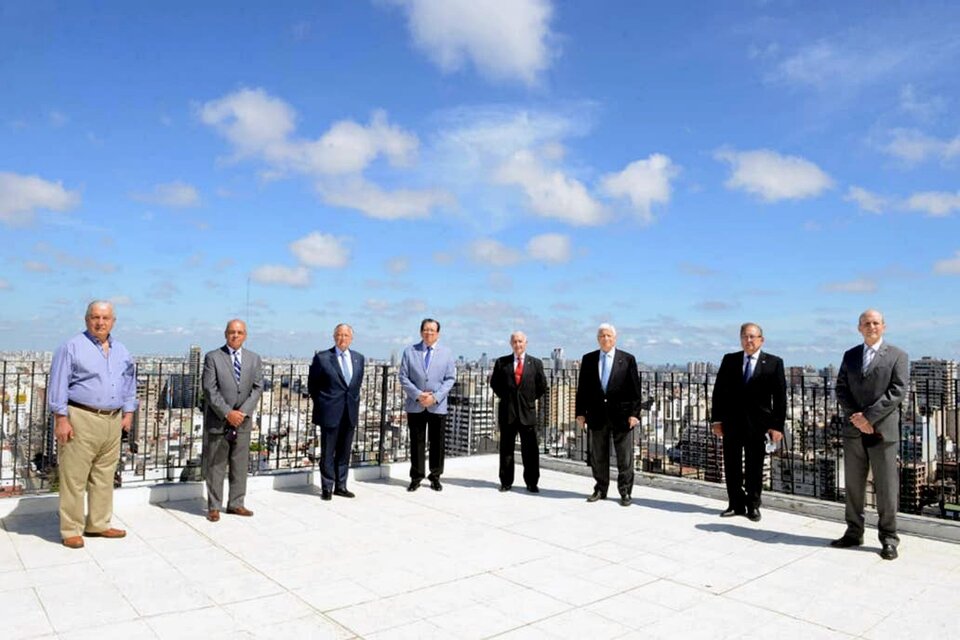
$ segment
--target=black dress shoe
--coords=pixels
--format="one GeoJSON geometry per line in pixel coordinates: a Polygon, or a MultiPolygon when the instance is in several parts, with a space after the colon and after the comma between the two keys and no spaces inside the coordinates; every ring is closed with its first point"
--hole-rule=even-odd
{"type": "Polygon", "coordinates": [[[754,522],[759,522],[761,519],[761,514],[759,508],[749,508],[746,515],[748,519],[754,522]]]}
{"type": "Polygon", "coordinates": [[[355,498],[355,494],[347,489],[335,489],[333,493],[337,496],[347,498],[355,498]]]}
{"type": "Polygon", "coordinates": [[[420,481],[418,480],[412,480],[407,488],[407,491],[410,492],[416,491],[419,487],[420,485],[420,481]]]}
{"type": "Polygon", "coordinates": [[[725,518],[745,515],[745,512],[743,510],[739,510],[732,507],[728,507],[727,509],[721,512],[720,517],[725,518]]]}
{"type": "Polygon", "coordinates": [[[840,538],[831,541],[829,546],[839,548],[845,548],[858,547],[863,544],[864,540],[845,535],[840,538]]]}
{"type": "Polygon", "coordinates": [[[321,499],[325,501],[330,501],[332,497],[332,493],[331,491],[326,489],[322,489],[321,495],[321,499]]]}
{"type": "Polygon", "coordinates": [[[606,494],[596,490],[587,498],[587,502],[594,502],[598,501],[602,499],[606,499],[606,494]]]}
{"type": "Polygon", "coordinates": [[[898,556],[898,552],[896,546],[886,543],[882,545],[882,549],[879,555],[882,559],[887,560],[895,560],[898,556]]]}
{"type": "Polygon", "coordinates": [[[511,485],[501,484],[499,488],[500,493],[501,492],[507,492],[511,490],[511,485]]]}
{"type": "Polygon", "coordinates": [[[529,485],[526,487],[528,492],[533,493],[538,493],[540,492],[539,488],[535,485],[529,485]]]}
{"type": "Polygon", "coordinates": [[[626,507],[630,506],[632,502],[631,497],[632,496],[626,495],[625,495],[620,498],[619,502],[620,506],[626,507]]]}
{"type": "Polygon", "coordinates": [[[435,491],[442,491],[443,487],[439,480],[440,479],[434,479],[430,481],[431,490],[432,489],[435,491]]]}

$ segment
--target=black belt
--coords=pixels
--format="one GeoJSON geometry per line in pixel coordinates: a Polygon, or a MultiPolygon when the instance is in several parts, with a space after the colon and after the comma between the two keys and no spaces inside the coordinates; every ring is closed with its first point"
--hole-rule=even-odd
{"type": "Polygon", "coordinates": [[[70,400],[69,399],[67,405],[92,413],[102,416],[113,416],[120,412],[121,408],[111,409],[99,409],[92,407],[70,400]]]}

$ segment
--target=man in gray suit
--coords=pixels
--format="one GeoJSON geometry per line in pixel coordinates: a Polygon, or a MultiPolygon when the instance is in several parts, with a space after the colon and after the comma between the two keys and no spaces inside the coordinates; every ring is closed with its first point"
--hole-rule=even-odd
{"type": "Polygon", "coordinates": [[[898,558],[899,538],[896,531],[896,517],[899,487],[897,462],[900,434],[899,410],[908,389],[908,356],[904,351],[884,341],[885,322],[880,312],[870,308],[859,316],[859,332],[863,335],[864,343],[849,350],[844,354],[836,385],[837,399],[846,421],[843,431],[843,442],[846,500],[846,531],[842,537],[831,542],[831,546],[843,548],[862,546],[864,530],[864,506],[868,469],[872,469],[878,515],[878,532],[882,547],[880,555],[885,561],[898,558]]]}
{"type": "Polygon", "coordinates": [[[421,322],[420,329],[422,341],[408,347],[404,350],[399,370],[399,380],[405,395],[405,404],[410,432],[410,455],[411,463],[409,491],[416,491],[425,475],[424,470],[426,438],[429,437],[430,447],[429,457],[430,471],[428,478],[433,490],[442,491],[440,477],[443,471],[445,447],[444,436],[444,417],[447,412],[447,397],[457,377],[452,351],[437,344],[440,332],[440,322],[429,317],[421,322]]]}
{"type": "Polygon", "coordinates": [[[203,458],[208,500],[208,520],[215,522],[219,520],[222,507],[223,484],[225,473],[229,467],[229,497],[226,513],[252,517],[253,512],[244,506],[253,413],[256,409],[262,393],[262,365],[260,356],[242,346],[247,336],[246,324],[241,320],[233,319],[228,322],[225,331],[226,345],[205,355],[202,382],[204,397],[204,429],[203,458]]]}

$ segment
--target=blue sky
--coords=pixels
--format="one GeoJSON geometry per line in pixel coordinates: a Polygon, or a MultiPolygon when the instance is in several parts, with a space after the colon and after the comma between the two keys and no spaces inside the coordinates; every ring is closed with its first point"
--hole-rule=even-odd
{"type": "Polygon", "coordinates": [[[525,329],[534,355],[562,345],[572,358],[593,347],[596,324],[616,323],[621,345],[649,363],[715,360],[738,347],[738,325],[747,319],[764,325],[768,349],[792,364],[830,364],[857,340],[856,315],[869,306],[886,312],[889,339],[918,356],[957,357],[960,346],[960,7],[955,2],[861,3],[756,1],[687,3],[415,0],[237,3],[0,2],[0,350],[50,349],[81,327],[84,304],[92,298],[111,298],[118,309],[117,335],[136,353],[184,353],[190,344],[216,347],[228,317],[248,318],[251,348],[270,356],[304,356],[331,343],[332,326],[343,320],[355,326],[355,348],[381,358],[415,340],[422,316],[441,319],[443,341],[465,357],[507,352],[510,330],[525,329]]]}

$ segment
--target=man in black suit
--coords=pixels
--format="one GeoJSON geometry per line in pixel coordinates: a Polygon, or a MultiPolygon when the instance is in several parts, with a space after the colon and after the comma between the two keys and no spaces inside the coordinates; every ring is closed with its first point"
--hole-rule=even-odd
{"type": "Polygon", "coordinates": [[[358,424],[360,393],[364,370],[364,355],[349,349],[353,339],[353,330],[348,324],[337,324],[333,334],[335,345],[330,349],[316,352],[308,374],[308,389],[313,402],[313,423],[320,427],[321,458],[320,463],[321,485],[321,498],[329,501],[333,495],[353,499],[356,495],[347,489],[347,482],[353,438],[358,424]]]}
{"type": "Polygon", "coordinates": [[[761,327],[754,323],[744,323],[740,329],[741,351],[726,354],[722,360],[713,391],[712,404],[712,430],[717,436],[722,437],[725,475],[729,506],[720,515],[726,517],[745,514],[751,521],[759,521],[766,436],[776,443],[782,439],[786,412],[786,389],[783,361],[777,356],[761,351],[764,340],[761,327]]]}
{"type": "Polygon", "coordinates": [[[598,327],[597,339],[600,349],[586,354],[582,357],[575,403],[576,420],[581,429],[589,429],[590,461],[595,482],[593,493],[587,498],[587,502],[595,502],[606,497],[610,479],[610,442],[612,438],[617,460],[618,476],[617,480],[621,506],[630,506],[634,479],[633,430],[638,423],[641,407],[641,394],[637,364],[633,355],[615,348],[617,336],[615,327],[605,322],[598,327]]]}
{"type": "Polygon", "coordinates": [[[523,332],[517,330],[511,334],[510,342],[513,353],[496,359],[490,380],[491,388],[499,399],[498,420],[500,431],[500,457],[499,474],[501,492],[509,491],[514,481],[514,451],[517,435],[520,435],[524,482],[529,492],[538,494],[539,468],[539,452],[536,430],[536,401],[546,393],[547,385],[541,360],[526,354],[527,338],[523,332]]]}
{"type": "Polygon", "coordinates": [[[908,357],[905,352],[884,340],[885,322],[881,312],[871,309],[859,315],[858,329],[865,341],[844,353],[836,385],[836,396],[846,422],[842,432],[846,494],[846,531],[842,537],[831,542],[831,546],[844,548],[860,546],[863,542],[865,493],[868,470],[872,469],[878,516],[878,532],[882,548],[880,554],[885,561],[898,558],[897,511],[899,487],[897,460],[900,436],[900,419],[899,410],[908,390],[908,357]]]}

